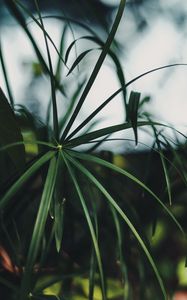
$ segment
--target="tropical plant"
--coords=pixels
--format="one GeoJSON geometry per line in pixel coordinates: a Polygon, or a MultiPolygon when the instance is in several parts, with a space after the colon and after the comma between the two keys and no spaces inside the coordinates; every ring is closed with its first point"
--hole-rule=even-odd
{"type": "MultiPolygon", "coordinates": [[[[0,92],[0,136],[1,152],[0,156],[1,190],[0,210],[1,214],[1,244],[0,249],[1,263],[4,270],[0,278],[3,298],[12,299],[104,299],[135,299],[130,268],[135,268],[135,273],[148,274],[151,279],[151,285],[157,281],[160,288],[159,298],[168,299],[170,294],[166,290],[151,249],[150,243],[138,217],[138,213],[129,199],[128,182],[132,182],[133,188],[146,192],[148,202],[155,201],[157,213],[162,209],[184,235],[183,229],[166,203],[145,183],[122,166],[124,164],[116,164],[112,152],[100,154],[96,151],[101,144],[118,140],[112,138],[112,133],[133,128],[135,145],[139,143],[138,136],[138,128],[150,128],[154,134],[153,151],[157,152],[163,167],[167,193],[171,205],[171,185],[169,173],[169,166],[176,169],[180,167],[181,160],[176,151],[173,150],[178,160],[177,166],[167,158],[163,149],[169,147],[171,143],[160,129],[170,127],[166,124],[154,121],[149,114],[144,113],[143,104],[148,99],[141,99],[141,94],[133,91],[127,96],[127,87],[136,80],[152,72],[168,67],[177,66],[177,64],[160,67],[146,72],[126,83],[122,67],[117,55],[118,45],[114,38],[124,12],[126,0],[121,0],[112,26],[105,42],[87,25],[69,18],[53,16],[63,21],[63,30],[60,49],[57,48],[45,28],[38,1],[35,0],[37,16],[33,15],[20,0],[5,0],[6,5],[25,32],[32,44],[37,56],[39,75],[45,75],[49,78],[51,87],[51,99],[48,105],[45,125],[23,105],[16,105],[12,95],[2,49],[0,49],[0,57],[8,94],[9,101],[1,89],[0,92]],[[112,58],[121,87],[92,112],[79,125],[74,126],[83,105],[107,56],[112,58]],[[68,75],[72,74],[89,52],[95,49],[87,49],[77,56],[71,67],[68,67],[68,58],[80,39],[96,44],[100,52],[99,56],[90,75],[73,87],[74,91],[67,95],[61,71],[68,68],[68,75]],[[126,115],[123,123],[94,130],[95,124],[100,124],[95,119],[103,108],[115,98],[119,93],[123,93],[124,105],[126,115]],[[47,63],[28,27],[24,14],[28,15],[43,32],[47,54],[47,63]],[[74,39],[65,51],[66,32],[73,29],[71,23],[84,29],[88,33],[79,39],[74,39]],[[53,45],[59,57],[56,72],[50,55],[49,42],[53,45]],[[69,100],[68,105],[57,103],[56,95],[57,91],[69,100]],[[58,112],[60,104],[65,111],[61,117],[58,112]],[[133,258],[129,249],[135,250],[133,258]],[[82,146],[88,145],[85,151],[82,146]],[[130,264],[129,257],[133,260],[130,264]],[[151,277],[155,274],[155,280],[151,277]]],[[[142,299],[150,299],[150,291],[145,289],[142,299]]],[[[180,168],[180,174],[186,182],[185,170],[180,168]]]]}

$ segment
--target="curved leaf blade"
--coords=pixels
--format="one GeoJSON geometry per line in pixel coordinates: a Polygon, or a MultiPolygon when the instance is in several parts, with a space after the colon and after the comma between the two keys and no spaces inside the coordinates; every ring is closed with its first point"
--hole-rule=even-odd
{"type": "Polygon", "coordinates": [[[5,209],[8,204],[10,200],[18,191],[33,174],[50,159],[55,155],[55,153],[54,151],[50,151],[45,154],[39,159],[27,170],[22,174],[19,178],[10,188],[0,200],[0,210],[1,210],[5,209]]]}
{"type": "Polygon", "coordinates": [[[113,41],[120,22],[123,14],[126,2],[126,0],[121,0],[119,5],[117,14],[112,27],[105,44],[101,53],[97,61],[93,71],[80,98],[78,103],[66,127],[64,131],[60,140],[63,141],[66,137],[78,114],[90,90],[93,85],[102,65],[106,57],[111,45],[113,41]]]}
{"type": "Polygon", "coordinates": [[[103,300],[106,300],[105,289],[104,277],[103,272],[101,257],[98,243],[97,238],[89,213],[85,200],[80,187],[77,180],[72,168],[69,162],[69,154],[68,157],[65,153],[61,152],[64,160],[66,164],[69,171],[69,173],[72,179],[76,190],[80,200],[89,228],[95,251],[96,256],[100,275],[102,292],[103,300]]]}
{"type": "Polygon", "coordinates": [[[73,64],[70,68],[69,71],[66,76],[69,76],[78,65],[83,59],[87,54],[95,50],[97,50],[100,48],[96,48],[94,49],[89,49],[81,53],[76,59],[73,64]]]}
{"type": "Polygon", "coordinates": [[[113,164],[102,159],[89,154],[74,152],[76,151],[69,151],[70,155],[79,159],[86,160],[87,160],[103,166],[112,170],[125,176],[136,183],[137,184],[150,194],[160,205],[167,213],[177,226],[184,236],[185,236],[185,234],[181,226],[173,214],[167,207],[153,191],[147,187],[144,183],[127,171],[113,164]]]}
{"type": "Polygon", "coordinates": [[[91,173],[76,160],[69,155],[68,156],[68,160],[81,172],[101,191],[108,201],[115,209],[125,222],[128,226],[136,238],[145,254],[154,272],[159,284],[165,300],[167,300],[168,299],[166,291],[161,277],[154,261],[149,251],[141,237],[136,229],[132,223],[122,209],[121,209],[113,198],[108,192],[102,184],[97,180],[95,176],[91,173]]]}
{"type": "MultiPolygon", "coordinates": [[[[109,97],[99,106],[78,126],[68,137],[67,139],[69,139],[74,135],[86,125],[106,106],[120,93],[123,92],[125,92],[128,86],[132,84],[134,82],[147,75],[160,70],[167,68],[181,66],[187,66],[187,64],[177,63],[179,64],[173,64],[160,67],[152,69],[141,74],[131,80],[125,84],[120,88],[116,91],[109,97]]],[[[127,103],[126,105],[126,111],[127,109],[127,103]]]]}

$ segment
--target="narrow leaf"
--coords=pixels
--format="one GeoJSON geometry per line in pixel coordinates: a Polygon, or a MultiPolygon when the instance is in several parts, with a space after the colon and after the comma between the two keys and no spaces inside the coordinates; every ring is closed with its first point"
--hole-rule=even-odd
{"type": "Polygon", "coordinates": [[[80,153],[73,151],[69,151],[70,154],[71,152],[71,156],[84,160],[86,160],[99,164],[125,176],[137,184],[150,194],[160,205],[167,213],[177,226],[184,236],[185,234],[181,226],[173,214],[167,207],[153,191],[147,187],[144,183],[127,171],[121,168],[117,167],[117,166],[102,159],[89,154],[80,153]]]}
{"type": "Polygon", "coordinates": [[[0,210],[4,210],[8,204],[10,200],[21,188],[30,177],[42,166],[50,159],[55,155],[55,153],[54,151],[50,151],[45,154],[39,159],[27,170],[20,176],[18,180],[14,183],[0,200],[0,210]]]}
{"type": "Polygon", "coordinates": [[[165,300],[167,300],[168,299],[166,291],[161,277],[154,261],[149,251],[137,230],[124,212],[118,205],[114,199],[113,198],[99,181],[94,177],[92,173],[91,173],[77,161],[74,159],[69,155],[68,154],[68,158],[74,166],[88,178],[103,194],[111,205],[112,205],[128,226],[136,238],[145,254],[154,272],[159,284],[165,300]]]}
{"type": "MultiPolygon", "coordinates": [[[[89,142],[92,140],[117,132],[127,129],[131,128],[133,124],[129,123],[123,123],[121,124],[115,125],[103,128],[86,134],[80,136],[76,138],[72,139],[68,141],[65,141],[64,146],[69,147],[75,147],[89,142]]],[[[137,126],[149,126],[153,124],[156,125],[160,126],[169,127],[166,125],[161,123],[150,121],[143,121],[137,123],[137,126]]]]}
{"type": "Polygon", "coordinates": [[[57,252],[60,252],[62,240],[63,233],[63,229],[64,211],[64,201],[60,202],[58,198],[55,199],[54,212],[54,217],[55,235],[55,239],[57,252]]]}
{"type": "Polygon", "coordinates": [[[78,114],[90,90],[95,81],[96,78],[105,59],[112,43],[113,41],[120,22],[124,11],[126,1],[125,0],[121,0],[119,6],[117,14],[111,30],[108,36],[107,40],[99,57],[92,73],[83,92],[77,105],[67,125],[61,138],[63,141],[66,137],[78,114]]]}
{"type": "Polygon", "coordinates": [[[103,300],[106,300],[105,289],[104,278],[102,264],[100,252],[96,235],[91,219],[89,213],[85,200],[80,187],[74,173],[72,168],[69,162],[69,156],[64,155],[62,151],[62,155],[65,162],[69,171],[69,173],[71,177],[80,200],[89,228],[95,251],[96,256],[100,275],[101,283],[101,285],[103,300]]]}
{"type": "Polygon", "coordinates": [[[53,196],[53,192],[55,187],[56,178],[58,165],[58,159],[54,156],[53,156],[50,161],[50,162],[46,179],[43,191],[41,200],[36,219],[33,232],[26,262],[25,271],[22,279],[21,288],[21,295],[22,299],[24,299],[28,296],[31,291],[31,280],[34,263],[36,262],[37,256],[39,252],[45,228],[45,226],[48,214],[51,201],[53,196]]]}
{"type": "Polygon", "coordinates": [[[56,93],[55,78],[53,73],[53,69],[51,57],[49,47],[46,33],[43,21],[41,15],[39,7],[38,2],[39,1],[35,0],[35,4],[37,11],[41,24],[45,42],[47,53],[48,60],[49,66],[49,71],[51,87],[52,106],[53,108],[53,126],[55,137],[56,140],[59,141],[59,134],[58,117],[57,108],[56,93]]]}
{"type": "Polygon", "coordinates": [[[7,72],[4,59],[3,54],[2,48],[1,45],[1,40],[0,43],[0,60],[2,67],[4,77],[6,85],[7,90],[8,92],[10,103],[13,109],[14,103],[14,101],[12,93],[10,86],[10,85],[7,72]]]}
{"type": "Polygon", "coordinates": [[[128,106],[127,116],[127,120],[131,122],[134,133],[135,139],[135,143],[137,146],[138,141],[137,126],[138,112],[138,108],[141,94],[137,92],[133,92],[133,90],[130,95],[128,106]]]}
{"type": "MultiPolygon", "coordinates": [[[[67,139],[69,139],[73,136],[79,131],[86,125],[87,125],[89,121],[93,119],[96,115],[116,97],[119,93],[124,92],[125,92],[128,86],[139,79],[151,73],[167,68],[181,66],[187,66],[187,64],[171,64],[173,65],[168,65],[152,69],[139,75],[128,82],[116,91],[108,98],[98,107],[77,127],[68,137],[67,139]]],[[[61,139],[62,141],[62,138],[61,139]]]]}
{"type": "Polygon", "coordinates": [[[100,48],[96,48],[94,49],[89,49],[81,53],[76,59],[73,64],[70,68],[68,73],[67,76],[69,76],[78,65],[88,53],[92,52],[91,51],[97,50],[100,48]]]}

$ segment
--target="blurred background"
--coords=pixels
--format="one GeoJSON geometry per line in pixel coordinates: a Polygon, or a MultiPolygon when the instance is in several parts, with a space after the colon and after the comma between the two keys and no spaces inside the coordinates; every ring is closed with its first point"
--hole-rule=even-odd
{"type": "MultiPolygon", "coordinates": [[[[185,0],[168,0],[162,1],[144,0],[127,1],[125,15],[118,31],[116,39],[120,46],[119,55],[127,82],[138,75],[153,68],[175,63],[186,63],[187,44],[186,40],[187,30],[187,5],[185,0]]],[[[0,12],[1,16],[0,23],[0,37],[13,93],[17,103],[25,103],[37,112],[40,107],[45,115],[41,102],[45,102],[47,89],[45,80],[41,79],[36,88],[34,81],[34,72],[37,72],[37,61],[32,47],[25,34],[11,17],[2,0],[1,1],[0,12]]],[[[156,120],[167,122],[173,125],[184,133],[186,132],[186,96],[187,92],[186,77],[187,68],[182,66],[162,70],[148,75],[133,83],[128,89],[128,94],[132,89],[142,93],[142,97],[149,96],[151,101],[143,108],[154,115],[156,120]]],[[[59,1],[40,1],[40,6],[45,16],[54,15],[69,16],[90,26],[105,40],[106,36],[106,28],[110,28],[119,1],[106,1],[92,0],[88,2],[83,0],[77,1],[59,1]]],[[[120,87],[110,60],[106,60],[83,108],[81,117],[86,116],[100,103],[104,101],[109,95],[120,87]]],[[[100,115],[102,127],[122,122],[124,118],[124,110],[121,95],[109,104],[100,115]]],[[[78,70],[64,80],[64,84],[71,80],[76,80],[84,71],[93,68],[94,62],[99,54],[99,50],[89,52],[78,70]]],[[[59,47],[62,30],[63,22],[54,18],[45,19],[45,25],[56,46],[59,47]]],[[[42,31],[27,17],[28,27],[34,35],[38,44],[45,54],[42,31]]],[[[69,32],[66,38],[68,47],[72,40],[85,34],[84,30],[77,26],[72,25],[73,33],[69,32]]],[[[79,53],[83,50],[94,46],[82,40],[77,43],[77,52],[79,53]]],[[[150,136],[140,131],[140,138],[143,142],[150,143],[150,136]]],[[[34,14],[34,6],[33,1],[25,1],[30,9],[34,14]]],[[[54,66],[57,60],[57,54],[51,46],[54,66]]],[[[6,88],[1,71],[0,76],[1,87],[6,88]]],[[[75,56],[75,51],[68,63],[70,67],[75,56]]],[[[118,151],[124,150],[120,145],[118,151]]],[[[61,109],[59,104],[59,113],[61,109]]],[[[132,136],[130,132],[128,137],[132,136]]]]}

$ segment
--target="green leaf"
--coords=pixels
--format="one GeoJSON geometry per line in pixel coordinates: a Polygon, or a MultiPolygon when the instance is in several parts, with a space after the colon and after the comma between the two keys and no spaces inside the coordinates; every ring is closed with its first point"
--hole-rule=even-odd
{"type": "Polygon", "coordinates": [[[1,45],[1,40],[0,43],[0,60],[2,67],[4,77],[6,85],[7,90],[8,92],[10,103],[13,109],[14,101],[13,97],[10,86],[7,72],[4,59],[3,54],[2,48],[1,45]]]}
{"type": "Polygon", "coordinates": [[[49,70],[43,57],[31,33],[27,27],[25,19],[23,15],[19,9],[18,8],[16,4],[16,3],[20,4],[17,0],[15,4],[15,1],[9,0],[5,0],[5,3],[7,7],[11,13],[24,30],[32,44],[38,58],[45,72],[49,73],[49,70]]]}
{"type": "MultiPolygon", "coordinates": [[[[168,299],[166,291],[161,277],[154,261],[149,251],[137,230],[124,212],[119,206],[113,198],[99,181],[94,177],[92,173],[91,173],[77,161],[69,155],[67,153],[66,156],[67,156],[69,161],[81,172],[102,192],[108,201],[115,209],[125,222],[128,226],[136,238],[145,254],[154,272],[159,284],[165,300],[167,300],[168,299]]],[[[110,163],[104,161],[105,163],[110,165],[110,163]]],[[[88,156],[87,154],[85,157],[88,156]]]]}
{"type": "Polygon", "coordinates": [[[68,74],[66,75],[69,76],[78,65],[88,53],[92,52],[91,51],[97,50],[100,48],[95,48],[93,49],[89,49],[83,52],[78,56],[69,70],[68,74]]]}
{"type": "MultiPolygon", "coordinates": [[[[39,49],[37,44],[33,36],[27,26],[24,15],[22,13],[18,7],[16,6],[20,6],[30,17],[34,19],[33,15],[29,12],[29,11],[20,1],[16,0],[12,1],[13,0],[5,0],[5,3],[10,12],[14,17],[25,32],[33,47],[37,57],[40,63],[45,74],[46,74],[50,75],[50,71],[40,50],[39,49]]],[[[62,87],[55,78],[54,79],[56,86],[60,92],[64,95],[65,95],[65,93],[62,87]]],[[[53,42],[49,36],[48,34],[48,37],[55,48],[57,49],[53,42]]],[[[40,24],[37,20],[34,20],[37,25],[40,24]]],[[[62,58],[61,58],[62,60],[64,59],[62,58]]],[[[41,24],[40,27],[41,29],[41,24]]]]}
{"type": "Polygon", "coordinates": [[[27,170],[22,174],[19,178],[8,190],[5,194],[0,200],[0,210],[4,210],[8,204],[10,200],[21,188],[30,177],[42,166],[50,159],[55,155],[55,153],[54,151],[50,151],[45,154],[39,159],[27,170]]]}
{"type": "MultiPolygon", "coordinates": [[[[114,63],[115,64],[118,77],[121,86],[125,86],[125,79],[122,67],[119,60],[117,56],[113,51],[109,49],[108,54],[110,56],[114,63]]],[[[102,108],[102,103],[101,106],[98,107],[98,111],[97,109],[91,114],[78,126],[68,135],[67,139],[69,139],[71,138],[94,118],[99,112],[102,108]]],[[[65,62],[68,58],[70,51],[73,46],[78,40],[85,39],[90,40],[94,42],[103,48],[104,47],[104,43],[98,37],[94,36],[84,36],[72,42],[68,48],[66,53],[65,60],[65,62]]],[[[123,95],[125,110],[127,112],[126,93],[126,89],[123,89],[123,95]]],[[[106,105],[105,103],[104,107],[106,105]]]]}
{"type": "MultiPolygon", "coordinates": [[[[67,30],[67,26],[65,25],[63,29],[63,31],[61,37],[60,44],[60,48],[59,52],[58,49],[56,50],[60,53],[58,53],[58,59],[56,69],[55,76],[58,80],[59,82],[61,79],[60,73],[61,74],[62,61],[63,63],[62,59],[64,50],[65,40],[67,30]]],[[[48,38],[48,35],[47,36],[48,38]]]]}
{"type": "Polygon", "coordinates": [[[125,176],[136,183],[137,184],[150,194],[160,205],[167,213],[177,226],[184,236],[185,236],[185,234],[181,226],[173,214],[167,207],[153,191],[147,187],[144,183],[127,171],[120,168],[115,165],[95,156],[83,153],[80,153],[73,151],[68,150],[71,156],[78,158],[78,159],[87,160],[103,166],[112,170],[125,176]]]}
{"type": "Polygon", "coordinates": [[[69,162],[69,154],[67,157],[66,154],[64,152],[60,152],[62,153],[62,156],[67,166],[68,170],[73,182],[78,195],[84,212],[88,225],[93,243],[97,260],[100,276],[101,281],[101,285],[103,300],[106,300],[105,287],[103,271],[101,257],[98,243],[95,231],[93,226],[85,200],[80,187],[78,183],[77,179],[71,166],[69,162]]]}
{"type": "Polygon", "coordinates": [[[53,73],[53,69],[51,57],[48,43],[47,36],[44,25],[41,15],[39,7],[38,2],[39,1],[35,0],[35,4],[36,8],[40,21],[41,25],[41,29],[43,33],[46,47],[48,60],[49,66],[49,72],[51,87],[51,93],[53,112],[53,127],[55,138],[58,142],[59,140],[59,132],[58,119],[57,106],[56,95],[56,91],[55,78],[53,73]]]}
{"type": "Polygon", "coordinates": [[[172,204],[172,199],[171,190],[171,186],[169,174],[165,159],[163,153],[160,143],[158,135],[155,129],[154,128],[155,133],[156,141],[158,148],[159,152],[162,165],[163,169],[166,182],[167,191],[169,200],[170,207],[172,204]]]}
{"type": "MultiPolygon", "coordinates": [[[[132,127],[132,124],[130,123],[123,123],[121,124],[115,125],[103,128],[86,134],[80,136],[76,138],[72,139],[68,141],[65,141],[64,146],[65,147],[70,147],[68,148],[79,146],[79,145],[87,143],[95,139],[97,139],[113,133],[118,132],[122,130],[128,129],[132,127]]],[[[137,123],[137,126],[149,126],[153,124],[155,125],[169,127],[166,125],[161,123],[150,121],[143,121],[137,123]]]]}
{"type": "MultiPolygon", "coordinates": [[[[128,86],[139,79],[153,72],[154,72],[167,68],[179,66],[187,66],[187,64],[171,64],[173,65],[168,65],[164,66],[149,70],[150,71],[145,72],[134,78],[125,84],[120,88],[116,91],[108,98],[98,107],[77,127],[68,137],[67,139],[69,139],[74,135],[81,129],[86,125],[87,125],[89,121],[93,119],[98,113],[114,99],[119,93],[124,92],[125,92],[128,86]]],[[[126,105],[126,112],[127,110],[127,103],[126,105]]],[[[126,104],[126,101],[125,102],[126,104]]],[[[62,141],[62,138],[61,139],[62,141]]]]}
{"type": "MultiPolygon", "coordinates": [[[[17,123],[16,118],[8,102],[8,101],[1,88],[0,89],[0,140],[0,144],[1,146],[5,146],[12,143],[23,142],[23,137],[22,139],[21,131],[17,123]]],[[[7,152],[11,160],[18,171],[20,171],[25,165],[25,154],[24,145],[20,145],[19,147],[7,148],[7,152]]]]}
{"type": "Polygon", "coordinates": [[[63,118],[59,121],[59,125],[60,129],[64,129],[63,128],[65,124],[72,112],[72,110],[77,99],[77,98],[81,91],[86,81],[86,79],[83,79],[81,83],[79,84],[78,85],[77,89],[75,91],[72,96],[67,110],[63,118]]]}
{"type": "Polygon", "coordinates": [[[137,146],[138,140],[137,127],[138,111],[139,103],[141,94],[137,92],[132,91],[130,95],[128,106],[128,110],[127,119],[131,122],[134,133],[135,139],[135,143],[137,146]]]}
{"type": "Polygon", "coordinates": [[[57,198],[55,202],[54,213],[55,231],[55,237],[57,252],[60,252],[62,240],[63,232],[63,228],[64,210],[64,203],[62,202],[60,203],[57,198]]]}
{"type": "Polygon", "coordinates": [[[61,137],[61,141],[63,141],[66,137],[78,114],[90,90],[95,81],[96,78],[105,59],[112,43],[113,41],[120,22],[124,11],[126,1],[125,0],[121,0],[119,5],[117,14],[112,27],[105,44],[101,53],[97,61],[93,71],[80,98],[78,103],[61,137]]]}
{"type": "Polygon", "coordinates": [[[54,19],[59,20],[64,22],[62,23],[66,22],[69,26],[70,23],[76,24],[74,25],[78,26],[92,34],[92,35],[98,37],[99,39],[99,37],[95,31],[93,30],[91,26],[87,25],[87,24],[82,22],[79,20],[77,20],[67,16],[55,15],[51,15],[47,16],[44,16],[43,19],[54,19]]]}
{"type": "Polygon", "coordinates": [[[21,284],[21,299],[26,299],[31,291],[32,277],[33,267],[36,261],[40,248],[44,232],[50,206],[51,201],[53,197],[54,187],[55,189],[56,178],[58,166],[58,158],[55,156],[53,156],[50,161],[47,176],[45,182],[41,200],[40,203],[36,219],[32,236],[28,252],[25,269],[21,284]]]}
{"type": "Polygon", "coordinates": [[[56,300],[66,300],[62,297],[59,297],[55,295],[45,295],[41,294],[43,295],[33,295],[32,298],[34,300],[49,300],[47,299],[56,300]]]}
{"type": "Polygon", "coordinates": [[[110,208],[113,216],[115,226],[117,235],[118,244],[119,260],[121,269],[122,277],[122,282],[124,285],[124,299],[129,299],[129,281],[127,269],[123,255],[122,246],[122,232],[119,220],[119,216],[118,216],[116,211],[114,207],[110,204],[110,208]]]}

